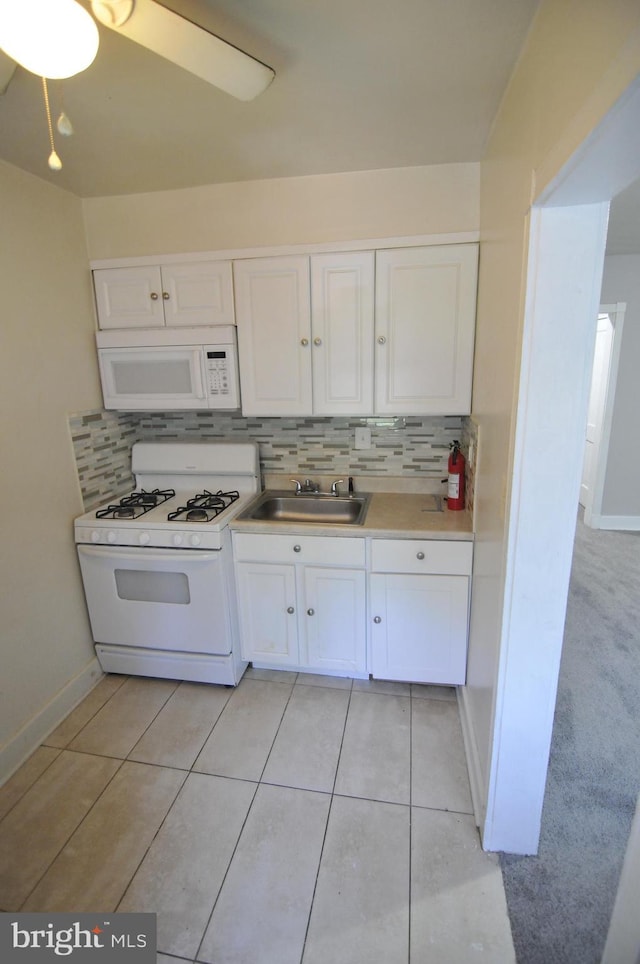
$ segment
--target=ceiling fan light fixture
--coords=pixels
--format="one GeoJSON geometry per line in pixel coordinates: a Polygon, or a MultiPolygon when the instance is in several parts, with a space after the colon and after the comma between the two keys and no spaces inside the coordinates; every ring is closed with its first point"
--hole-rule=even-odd
{"type": "Polygon", "coordinates": [[[70,77],[86,69],[95,59],[99,43],[98,29],[91,15],[75,0],[20,0],[14,3],[4,3],[0,5],[0,48],[10,57],[31,72],[42,77],[59,79],[70,77]]]}

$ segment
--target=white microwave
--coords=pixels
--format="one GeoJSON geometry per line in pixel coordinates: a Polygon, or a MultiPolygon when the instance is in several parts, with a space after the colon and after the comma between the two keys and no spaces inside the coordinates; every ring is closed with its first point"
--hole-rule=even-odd
{"type": "Polygon", "coordinates": [[[232,326],[168,329],[105,330],[96,333],[99,365],[105,408],[135,411],[190,409],[194,410],[217,409],[231,410],[240,408],[236,329],[232,326]]]}

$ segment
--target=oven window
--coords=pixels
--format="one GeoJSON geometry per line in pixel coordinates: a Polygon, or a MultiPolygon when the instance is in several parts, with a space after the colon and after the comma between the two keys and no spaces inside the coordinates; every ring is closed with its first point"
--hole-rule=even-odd
{"type": "Polygon", "coordinates": [[[115,569],[114,573],[118,596],[123,600],[188,605],[190,601],[189,582],[186,574],[181,572],[162,572],[127,569],[115,569]]]}

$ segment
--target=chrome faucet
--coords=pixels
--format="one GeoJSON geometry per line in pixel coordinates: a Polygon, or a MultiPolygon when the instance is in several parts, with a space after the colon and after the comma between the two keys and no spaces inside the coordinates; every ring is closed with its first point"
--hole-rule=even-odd
{"type": "Polygon", "coordinates": [[[304,493],[319,494],[319,484],[308,478],[301,484],[298,480],[294,479],[289,480],[296,486],[295,492],[296,496],[304,493]]]}
{"type": "Polygon", "coordinates": [[[339,496],[338,487],[338,485],[344,482],[343,478],[338,480],[334,481],[331,485],[331,495],[335,496],[339,496]]]}

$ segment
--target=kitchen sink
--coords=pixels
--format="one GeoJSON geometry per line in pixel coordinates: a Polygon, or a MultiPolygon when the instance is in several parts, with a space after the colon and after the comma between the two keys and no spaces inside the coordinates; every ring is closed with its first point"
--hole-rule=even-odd
{"type": "Polygon", "coordinates": [[[307,494],[293,495],[288,492],[266,490],[259,499],[237,516],[238,520],[278,522],[294,524],[302,523],[360,525],[364,522],[371,494],[361,494],[345,497],[317,494],[307,494]]]}

